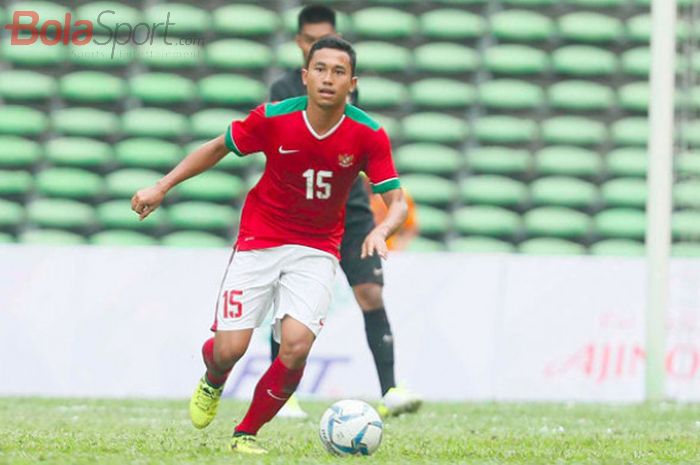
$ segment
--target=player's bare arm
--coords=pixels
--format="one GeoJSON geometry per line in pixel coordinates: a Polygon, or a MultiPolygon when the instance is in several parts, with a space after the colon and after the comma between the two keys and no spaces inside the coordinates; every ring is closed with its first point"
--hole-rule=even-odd
{"type": "Polygon", "coordinates": [[[384,201],[388,209],[385,219],[379,224],[368,234],[363,243],[362,248],[361,257],[373,256],[376,252],[385,260],[388,255],[388,249],[386,243],[386,239],[399,229],[406,219],[408,214],[408,207],[401,188],[391,190],[381,194],[384,201]]]}
{"type": "Polygon", "coordinates": [[[225,144],[224,136],[222,135],[202,145],[187,156],[172,170],[153,186],[139,190],[132,198],[131,202],[132,210],[136,212],[141,221],[158,208],[168,191],[178,184],[209,169],[221,160],[229,151],[225,144]]]}

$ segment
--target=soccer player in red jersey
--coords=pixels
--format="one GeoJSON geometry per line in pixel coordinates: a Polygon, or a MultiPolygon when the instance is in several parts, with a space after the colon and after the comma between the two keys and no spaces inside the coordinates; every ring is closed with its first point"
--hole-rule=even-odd
{"type": "Polygon", "coordinates": [[[261,325],[271,307],[273,312],[273,333],[280,343],[280,353],[257,384],[248,412],[235,429],[230,448],[239,452],[260,454],[267,451],[254,441],[258,430],[271,419],[295,390],[301,378],[310,349],[324,322],[331,297],[331,290],[337,268],[344,222],[345,204],[352,185],[361,170],[367,174],[374,192],[381,194],[388,207],[386,218],[367,235],[362,245],[362,256],[387,256],[386,238],[406,220],[407,208],[391,156],[390,142],[384,129],[362,111],[345,102],[357,83],[355,75],[355,53],[351,45],[338,37],[325,37],[312,46],[303,74],[308,95],[259,106],[242,121],[234,121],[223,135],[195,150],[154,186],[138,191],[132,199],[132,208],[143,220],[160,205],[167,192],[177,184],[210,168],[231,150],[239,157],[261,151],[266,155],[266,166],[260,181],[247,195],[242,212],[238,238],[219,294],[214,325],[215,336],[205,342],[202,350],[206,371],[190,400],[190,416],[195,427],[205,428],[215,417],[223,386],[233,366],[245,354],[254,328],[261,325]]]}

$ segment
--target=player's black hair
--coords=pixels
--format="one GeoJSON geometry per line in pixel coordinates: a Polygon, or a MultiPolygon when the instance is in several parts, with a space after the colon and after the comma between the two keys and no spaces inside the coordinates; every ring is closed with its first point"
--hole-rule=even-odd
{"type": "Polygon", "coordinates": [[[328,48],[340,50],[345,52],[350,56],[351,70],[351,75],[355,76],[356,60],[356,54],[354,49],[350,43],[343,39],[337,36],[327,36],[315,41],[309,52],[309,53],[306,65],[307,70],[311,60],[315,52],[321,49],[328,48]]]}
{"type": "Polygon", "coordinates": [[[303,26],[307,24],[330,23],[335,29],[336,21],[336,15],[334,10],[324,5],[308,5],[301,10],[298,16],[298,32],[301,33],[303,26]]]}

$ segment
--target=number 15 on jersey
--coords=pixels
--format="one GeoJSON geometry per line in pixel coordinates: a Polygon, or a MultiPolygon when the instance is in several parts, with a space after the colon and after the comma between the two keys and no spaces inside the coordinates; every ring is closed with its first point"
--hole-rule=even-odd
{"type": "Polygon", "coordinates": [[[333,173],[331,171],[321,170],[316,171],[312,169],[307,169],[302,175],[306,180],[306,199],[311,200],[315,199],[325,200],[331,197],[331,184],[327,181],[332,177],[333,173]]]}

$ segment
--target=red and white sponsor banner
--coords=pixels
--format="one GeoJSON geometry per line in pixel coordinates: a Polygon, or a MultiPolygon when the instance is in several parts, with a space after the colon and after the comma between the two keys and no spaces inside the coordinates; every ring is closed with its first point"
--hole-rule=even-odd
{"type": "MultiPolygon", "coordinates": [[[[645,261],[627,258],[494,256],[396,253],[385,264],[385,302],[394,331],[397,379],[429,400],[509,400],[634,402],[643,399],[644,367],[645,261]]],[[[203,371],[199,348],[209,334],[221,280],[231,251],[225,250],[192,250],[151,247],[133,248],[80,247],[54,248],[0,245],[0,395],[84,396],[97,397],[188,397],[203,371]]],[[[328,319],[310,357],[300,388],[301,396],[378,398],[379,386],[364,332],[363,319],[343,276],[339,274],[328,319]]],[[[667,393],[674,399],[700,401],[700,261],[673,260],[671,268],[667,355],[667,393]]],[[[269,327],[259,329],[246,356],[238,364],[227,384],[226,395],[246,398],[269,362],[269,327]]]]}

